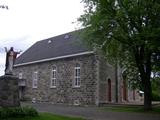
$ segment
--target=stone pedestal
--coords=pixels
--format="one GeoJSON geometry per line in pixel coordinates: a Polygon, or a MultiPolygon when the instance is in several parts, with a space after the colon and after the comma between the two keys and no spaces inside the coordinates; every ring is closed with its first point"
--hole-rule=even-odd
{"type": "Polygon", "coordinates": [[[3,75],[5,76],[1,76],[0,79],[0,106],[3,107],[16,107],[20,106],[19,93],[18,78],[13,76],[14,75],[3,75]]]}

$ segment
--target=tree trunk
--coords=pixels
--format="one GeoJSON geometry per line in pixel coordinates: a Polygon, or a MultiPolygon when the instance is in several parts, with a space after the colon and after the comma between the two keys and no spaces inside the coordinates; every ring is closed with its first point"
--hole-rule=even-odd
{"type": "Polygon", "coordinates": [[[151,110],[152,108],[152,91],[150,78],[151,74],[151,54],[150,52],[146,52],[144,49],[144,46],[138,46],[134,52],[135,52],[135,58],[137,66],[139,70],[141,81],[144,92],[144,110],[151,110]]]}
{"type": "Polygon", "coordinates": [[[140,78],[144,80],[141,80],[145,82],[142,82],[142,85],[144,89],[144,110],[151,110],[152,108],[152,95],[151,82],[149,78],[145,77],[146,78],[140,78]]]}
{"type": "Polygon", "coordinates": [[[143,78],[146,78],[142,81],[144,81],[144,109],[147,110],[151,110],[152,108],[152,91],[150,77],[151,79],[151,53],[147,53],[146,56],[146,62],[145,67],[146,65],[145,73],[145,77],[143,78]]]}

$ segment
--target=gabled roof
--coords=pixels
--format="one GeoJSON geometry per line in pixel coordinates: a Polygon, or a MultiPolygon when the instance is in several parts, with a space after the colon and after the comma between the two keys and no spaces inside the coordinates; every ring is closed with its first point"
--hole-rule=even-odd
{"type": "Polygon", "coordinates": [[[72,32],[64,34],[54,37],[50,38],[40,41],[37,42],[33,45],[21,55],[16,59],[15,66],[18,66],[30,64],[47,61],[57,59],[69,57],[80,55],[89,54],[94,52],[88,49],[84,43],[83,45],[82,39],[81,41],[79,31],[75,31],[73,32],[72,32]]]}

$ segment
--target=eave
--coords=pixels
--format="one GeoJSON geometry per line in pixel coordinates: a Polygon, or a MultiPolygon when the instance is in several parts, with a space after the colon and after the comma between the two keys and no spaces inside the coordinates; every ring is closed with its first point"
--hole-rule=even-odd
{"type": "Polygon", "coordinates": [[[30,62],[22,63],[14,65],[14,67],[17,67],[27,65],[38,63],[50,61],[55,60],[62,59],[66,58],[79,56],[84,55],[92,54],[95,52],[93,51],[88,51],[84,52],[73,54],[61,56],[51,58],[39,60],[30,62]]]}

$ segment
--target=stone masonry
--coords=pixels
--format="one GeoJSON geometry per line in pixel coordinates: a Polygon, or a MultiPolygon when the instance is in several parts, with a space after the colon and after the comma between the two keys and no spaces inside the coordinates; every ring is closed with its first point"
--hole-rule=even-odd
{"type": "Polygon", "coordinates": [[[19,92],[18,89],[19,89],[18,86],[18,78],[11,75],[3,75],[5,76],[1,76],[0,79],[0,106],[3,107],[16,107],[20,106],[19,94],[17,93],[19,92]]]}
{"type": "MultiPolygon", "coordinates": [[[[14,70],[15,75],[19,76],[18,75],[20,72],[23,73],[23,79],[26,79],[26,84],[24,97],[30,100],[33,100],[43,102],[50,102],[56,104],[68,104],[75,105],[73,104],[88,105],[94,104],[98,105],[101,103],[115,102],[115,68],[107,63],[99,57],[94,54],[89,55],[77,56],[68,58],[45,62],[21,66],[19,67],[15,67],[14,70]],[[74,74],[74,70],[76,63],[79,63],[81,68],[81,86],[77,88],[73,86],[74,74]],[[50,88],[51,75],[51,71],[53,66],[57,66],[57,83],[56,88],[50,88]],[[38,88],[32,88],[32,76],[35,71],[39,72],[38,73],[38,88]],[[108,79],[111,79],[111,101],[108,101],[108,79]]],[[[119,100],[121,96],[119,92],[119,100]]]]}
{"type": "Polygon", "coordinates": [[[26,79],[25,97],[30,99],[31,101],[34,97],[37,101],[46,101],[54,103],[73,104],[84,104],[95,104],[96,99],[97,99],[96,95],[97,81],[97,70],[96,72],[97,63],[94,55],[86,55],[88,56],[83,56],[68,58],[53,61],[40,63],[39,64],[35,64],[14,68],[15,73],[17,76],[19,72],[23,72],[23,78],[26,79]],[[77,88],[76,89],[73,85],[74,75],[74,70],[76,63],[79,63],[81,68],[81,86],[77,88]],[[56,88],[50,88],[51,71],[53,66],[57,66],[57,83],[56,88]],[[34,71],[38,71],[38,88],[32,88],[32,75],[34,71]]]}

